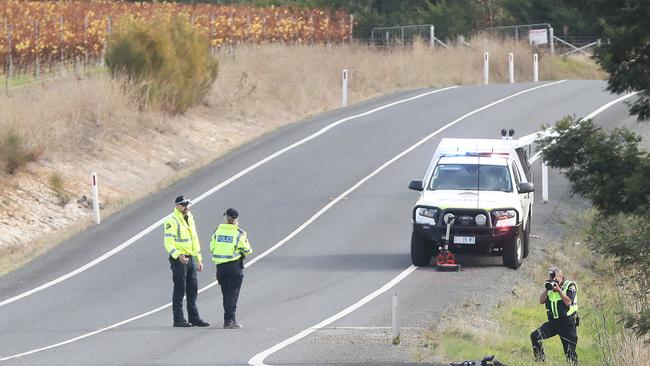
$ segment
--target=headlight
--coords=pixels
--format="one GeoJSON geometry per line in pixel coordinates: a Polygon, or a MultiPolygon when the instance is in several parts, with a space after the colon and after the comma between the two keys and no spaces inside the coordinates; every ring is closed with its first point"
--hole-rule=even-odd
{"type": "Polygon", "coordinates": [[[495,219],[495,226],[497,227],[512,226],[516,226],[517,222],[516,223],[517,217],[516,219],[517,214],[515,210],[496,210],[491,212],[495,219]]]}
{"type": "Polygon", "coordinates": [[[418,211],[419,215],[430,218],[435,218],[435,214],[437,213],[437,210],[430,208],[420,208],[418,211]]]}
{"type": "Polygon", "coordinates": [[[482,226],[486,224],[487,220],[487,219],[486,215],[483,214],[479,214],[475,217],[475,221],[477,225],[482,226]]]}
{"type": "Polygon", "coordinates": [[[438,216],[438,209],[421,207],[416,210],[415,219],[415,223],[426,224],[435,225],[436,219],[437,214],[438,216]]]}

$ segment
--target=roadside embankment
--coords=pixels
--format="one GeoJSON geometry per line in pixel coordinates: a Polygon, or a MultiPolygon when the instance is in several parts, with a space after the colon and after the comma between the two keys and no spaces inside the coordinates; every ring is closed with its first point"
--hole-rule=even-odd
{"type": "MultiPolygon", "coordinates": [[[[205,102],[182,115],[170,116],[158,112],[141,109],[135,93],[118,80],[111,80],[105,72],[92,75],[72,75],[10,91],[0,97],[0,162],[5,165],[9,155],[16,157],[19,165],[11,175],[4,170],[0,174],[0,273],[5,273],[42,253],[52,246],[91,223],[91,212],[89,202],[90,172],[98,172],[103,216],[165,186],[235,148],[280,127],[322,112],[340,107],[340,73],[346,67],[350,73],[349,103],[354,103],[399,90],[462,84],[479,84],[482,80],[482,54],[485,49],[491,53],[491,82],[505,82],[507,77],[507,53],[515,52],[515,73],[517,81],[529,81],[532,77],[531,50],[527,44],[475,40],[473,48],[432,49],[422,44],[401,48],[379,49],[358,45],[329,46],[323,45],[245,45],[218,51],[220,73],[205,102]]],[[[603,73],[587,58],[559,58],[544,54],[540,58],[540,76],[542,80],[565,78],[582,79],[604,78],[603,73]]]]}

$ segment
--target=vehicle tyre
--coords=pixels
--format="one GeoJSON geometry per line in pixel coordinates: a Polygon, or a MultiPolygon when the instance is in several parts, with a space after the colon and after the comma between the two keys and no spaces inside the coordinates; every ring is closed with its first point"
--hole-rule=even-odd
{"type": "Polygon", "coordinates": [[[514,238],[505,243],[503,249],[503,263],[505,266],[516,270],[521,266],[523,259],[523,232],[519,229],[518,235],[514,238]]]}
{"type": "Polygon", "coordinates": [[[413,231],[411,239],[411,254],[412,264],[416,266],[429,266],[433,253],[433,243],[421,235],[413,231]]]}
{"type": "Polygon", "coordinates": [[[528,223],[525,230],[524,231],[523,236],[524,234],[523,243],[524,247],[523,248],[523,258],[527,258],[529,254],[530,248],[530,243],[531,223],[531,218],[529,216],[528,220],[528,223]]]}

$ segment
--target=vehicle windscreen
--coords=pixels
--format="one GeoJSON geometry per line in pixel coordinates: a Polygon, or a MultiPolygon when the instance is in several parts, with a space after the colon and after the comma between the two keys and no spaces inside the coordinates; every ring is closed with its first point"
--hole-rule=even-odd
{"type": "Polygon", "coordinates": [[[512,184],[507,166],[467,164],[442,164],[435,167],[429,186],[429,190],[475,190],[512,192],[512,184]]]}

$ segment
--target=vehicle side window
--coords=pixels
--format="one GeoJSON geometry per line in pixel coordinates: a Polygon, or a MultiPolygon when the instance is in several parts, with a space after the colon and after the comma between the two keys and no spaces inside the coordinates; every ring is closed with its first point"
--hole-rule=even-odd
{"type": "Polygon", "coordinates": [[[512,165],[512,169],[516,185],[518,186],[521,181],[521,177],[518,169],[515,162],[513,161],[511,165],[512,165]]]}
{"type": "Polygon", "coordinates": [[[526,153],[525,149],[521,148],[517,148],[516,151],[520,161],[521,162],[524,173],[528,182],[533,182],[533,176],[528,159],[527,153],[526,153]]]}

